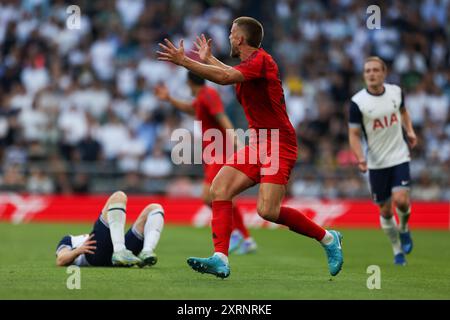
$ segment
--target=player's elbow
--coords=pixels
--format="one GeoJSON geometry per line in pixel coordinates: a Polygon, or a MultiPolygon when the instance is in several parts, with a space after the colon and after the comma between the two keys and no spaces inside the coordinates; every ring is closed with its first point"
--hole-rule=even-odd
{"type": "Polygon", "coordinates": [[[69,262],[68,262],[66,258],[61,256],[58,256],[56,259],[56,265],[59,267],[67,266],[71,263],[69,262]]]}
{"type": "Polygon", "coordinates": [[[235,79],[233,79],[232,74],[226,70],[223,70],[218,76],[217,83],[221,85],[228,85],[236,83],[235,79]]]}
{"type": "Polygon", "coordinates": [[[64,260],[58,257],[56,259],[56,266],[60,267],[65,266],[65,264],[64,260]]]}

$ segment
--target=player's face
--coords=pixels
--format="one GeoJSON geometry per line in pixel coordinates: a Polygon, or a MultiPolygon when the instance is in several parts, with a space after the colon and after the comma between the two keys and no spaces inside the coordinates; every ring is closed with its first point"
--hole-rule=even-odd
{"type": "Polygon", "coordinates": [[[383,85],[386,76],[385,71],[381,63],[377,61],[369,61],[365,63],[364,68],[364,80],[367,86],[370,87],[375,87],[383,85]]]}
{"type": "Polygon", "coordinates": [[[233,24],[231,29],[229,38],[230,42],[231,49],[230,56],[233,58],[237,58],[240,56],[240,52],[239,47],[241,39],[241,33],[237,25],[233,24]]]}

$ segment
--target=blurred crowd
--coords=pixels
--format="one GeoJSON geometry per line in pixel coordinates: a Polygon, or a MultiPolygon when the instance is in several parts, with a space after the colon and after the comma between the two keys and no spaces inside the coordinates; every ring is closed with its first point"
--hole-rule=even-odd
{"type": "MultiPolygon", "coordinates": [[[[204,33],[213,39],[214,55],[233,66],[239,62],[229,58],[229,28],[234,17],[245,15],[253,16],[263,22],[265,29],[264,47],[278,62],[284,85],[289,116],[297,132],[300,149],[297,167],[289,185],[290,195],[332,198],[369,196],[367,177],[357,171],[347,140],[347,111],[351,96],[363,87],[362,72],[364,57],[376,54],[386,61],[389,68],[388,82],[400,84],[420,143],[412,152],[413,198],[424,200],[450,200],[450,0],[395,1],[317,0],[240,1],[128,0],[94,1],[0,0],[0,189],[34,193],[80,193],[103,192],[119,189],[129,192],[195,196],[201,193],[202,165],[175,166],[171,159],[173,129],[182,128],[194,131],[193,119],[178,112],[166,103],[161,103],[152,92],[156,84],[165,83],[173,96],[188,100],[193,98],[186,84],[186,70],[156,59],[157,44],[166,36],[175,41],[183,38],[189,55],[196,35],[204,33]],[[381,8],[381,29],[369,29],[366,24],[368,6],[374,4],[381,8]],[[70,29],[67,24],[73,13],[67,8],[75,3],[81,10],[80,29],[70,29]]],[[[246,129],[247,123],[231,87],[218,87],[226,109],[236,127],[246,129]]]]}

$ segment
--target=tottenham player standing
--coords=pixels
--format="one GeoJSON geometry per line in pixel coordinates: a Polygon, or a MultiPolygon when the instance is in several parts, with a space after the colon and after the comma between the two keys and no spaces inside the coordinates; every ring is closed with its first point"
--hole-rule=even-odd
{"type": "Polygon", "coordinates": [[[408,146],[404,138],[403,128],[411,149],[416,145],[417,139],[407,110],[404,104],[404,98],[401,88],[395,85],[385,83],[387,68],[383,60],[378,57],[368,57],[364,65],[364,78],[367,88],[360,91],[352,97],[349,114],[349,143],[359,162],[359,169],[363,172],[369,171],[369,178],[373,200],[379,205],[381,227],[391,241],[394,254],[394,263],[398,265],[406,265],[405,255],[411,252],[413,245],[408,225],[408,220],[410,216],[410,200],[409,196],[410,182],[410,172],[409,166],[410,156],[408,146]],[[367,141],[368,151],[367,161],[362,149],[361,140],[362,132],[367,141]],[[394,203],[400,224],[398,228],[392,212],[392,202],[394,203]]]}
{"type": "Polygon", "coordinates": [[[211,188],[213,216],[212,223],[212,234],[215,252],[210,258],[189,258],[188,263],[195,271],[212,274],[224,278],[229,276],[228,247],[231,230],[232,202],[234,197],[256,184],[260,184],[257,205],[257,212],[263,218],[275,223],[287,226],[292,231],[315,239],[322,244],[327,255],[330,274],[334,276],[338,274],[343,264],[343,258],[341,246],[341,234],[336,231],[327,231],[297,210],[282,206],[282,202],[291,171],[295,164],[297,156],[297,144],[295,131],[290,122],[286,110],[283,91],[277,64],[269,54],[261,48],[263,36],[263,26],[256,20],[249,17],[240,17],[233,21],[229,38],[231,46],[231,56],[242,61],[237,67],[231,67],[221,62],[211,54],[211,41],[202,40],[201,48],[204,64],[186,57],[182,39],[178,48],[167,39],[160,46],[164,52],[158,52],[160,61],[168,61],[182,66],[206,79],[222,85],[236,84],[237,97],[243,108],[250,127],[253,133],[250,137],[249,145],[235,152],[232,163],[226,162],[214,179],[211,188]],[[255,150],[269,151],[268,145],[272,155],[266,154],[275,165],[276,170],[266,170],[268,163],[259,159],[256,163],[249,158],[255,150]],[[276,139],[267,136],[267,131],[275,132],[276,139]],[[279,152],[275,156],[272,150],[272,146],[279,152]]]}
{"type": "MultiPolygon", "coordinates": [[[[233,127],[231,121],[224,112],[224,108],[218,92],[212,87],[205,85],[205,80],[191,72],[188,72],[188,79],[187,83],[191,91],[195,98],[193,102],[182,101],[171,96],[168,90],[164,85],[160,85],[155,88],[155,95],[161,100],[170,102],[174,107],[181,111],[195,116],[197,120],[201,121],[203,138],[202,141],[202,150],[204,150],[214,141],[207,141],[205,136],[210,129],[220,130],[223,139],[222,146],[226,147],[226,138],[227,132],[233,132],[233,127]]],[[[239,254],[244,254],[256,252],[257,245],[244,223],[242,213],[238,207],[233,204],[233,232],[230,240],[229,253],[235,252],[239,254]]],[[[214,178],[225,162],[224,153],[216,149],[212,159],[204,159],[204,177],[202,197],[205,204],[211,206],[210,188],[214,178]]],[[[237,143],[237,136],[230,137],[237,143]]],[[[203,157],[208,157],[204,154],[203,157]]]]}
{"type": "Polygon", "coordinates": [[[56,264],[59,266],[65,266],[73,264],[80,266],[128,266],[137,265],[141,267],[154,265],[157,261],[157,257],[154,251],[159,241],[164,223],[164,211],[161,205],[157,204],[149,204],[141,213],[131,228],[124,235],[124,231],[126,220],[126,211],[127,197],[125,193],[118,191],[111,195],[104,206],[101,214],[95,223],[91,233],[77,236],[67,235],[63,237],[57,246],[56,255],[56,264]]]}

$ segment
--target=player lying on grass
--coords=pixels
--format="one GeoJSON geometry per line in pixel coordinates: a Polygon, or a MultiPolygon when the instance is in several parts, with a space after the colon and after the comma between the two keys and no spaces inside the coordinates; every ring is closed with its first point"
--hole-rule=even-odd
{"type": "MultiPolygon", "coordinates": [[[[195,98],[193,102],[182,101],[171,96],[166,86],[160,85],[155,88],[155,95],[161,100],[170,102],[174,107],[183,112],[193,115],[202,125],[202,131],[203,137],[209,129],[216,129],[221,131],[223,139],[223,146],[226,146],[226,129],[233,129],[233,125],[227,115],[225,114],[223,105],[217,90],[210,86],[207,86],[204,79],[189,71],[187,84],[191,90],[192,94],[195,98]]],[[[233,204],[232,223],[232,227],[233,231],[230,238],[229,253],[245,254],[255,252],[258,247],[244,223],[242,213],[238,207],[233,204]]],[[[203,168],[204,166],[204,177],[202,197],[205,204],[211,207],[211,201],[210,190],[213,179],[222,167],[226,160],[223,154],[219,154],[217,149],[214,156],[218,161],[211,163],[205,161],[214,159],[204,159],[203,168]]],[[[214,141],[203,141],[202,150],[204,150],[214,141]]]]}
{"type": "Polygon", "coordinates": [[[65,266],[73,264],[80,266],[130,266],[137,265],[141,267],[154,265],[157,261],[157,257],[154,251],[159,241],[164,223],[164,211],[161,205],[157,204],[150,204],[144,208],[133,225],[125,235],[124,232],[126,221],[126,211],[127,197],[125,193],[118,191],[109,197],[103,209],[101,214],[95,223],[91,233],[77,236],[67,235],[63,237],[57,246],[56,255],[56,264],[59,266],[65,266]]]}

